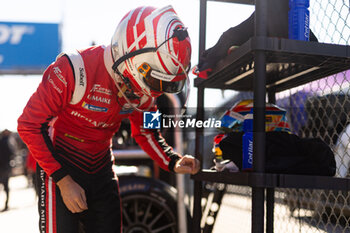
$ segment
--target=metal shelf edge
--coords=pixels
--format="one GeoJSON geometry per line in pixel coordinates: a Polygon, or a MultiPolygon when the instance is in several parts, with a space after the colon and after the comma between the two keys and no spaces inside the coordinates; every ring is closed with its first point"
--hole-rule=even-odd
{"type": "Polygon", "coordinates": [[[223,183],[237,185],[254,187],[273,188],[293,188],[316,189],[341,190],[350,191],[350,179],[346,178],[341,178],[326,176],[304,175],[279,174],[267,173],[241,172],[234,173],[226,172],[218,172],[210,170],[203,170],[197,174],[190,177],[197,181],[205,181],[219,183],[223,183]]]}
{"type": "MultiPolygon", "coordinates": [[[[341,59],[345,59],[343,62],[345,67],[350,64],[350,46],[344,45],[330,44],[314,42],[302,41],[265,37],[252,37],[240,47],[224,59],[219,61],[211,76],[206,79],[196,78],[194,83],[196,87],[227,89],[236,89],[224,84],[226,80],[231,74],[237,73],[236,75],[240,76],[239,73],[242,68],[253,55],[255,51],[262,50],[273,55],[268,63],[275,63],[276,55],[280,55],[284,54],[285,57],[290,54],[294,54],[299,56],[314,56],[325,61],[326,61],[330,58],[341,59]]],[[[327,65],[330,69],[332,62],[324,62],[323,65],[327,65]]],[[[294,63],[291,59],[289,63],[294,63]]]]}

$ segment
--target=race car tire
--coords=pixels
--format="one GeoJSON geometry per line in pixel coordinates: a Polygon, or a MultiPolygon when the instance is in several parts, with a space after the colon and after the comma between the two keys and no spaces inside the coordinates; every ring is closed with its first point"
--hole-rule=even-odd
{"type": "MultiPolygon", "coordinates": [[[[123,233],[174,233],[178,232],[177,209],[176,196],[177,192],[175,188],[162,181],[144,177],[136,176],[119,176],[119,185],[122,202],[123,233]]],[[[188,228],[190,230],[190,215],[187,210],[188,228]]]]}

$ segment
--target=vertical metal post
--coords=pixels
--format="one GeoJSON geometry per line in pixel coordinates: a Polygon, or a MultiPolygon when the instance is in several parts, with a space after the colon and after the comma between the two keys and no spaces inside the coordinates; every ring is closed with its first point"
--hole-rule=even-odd
{"type": "MultiPolygon", "coordinates": [[[[202,215],[201,201],[202,197],[202,181],[194,181],[194,194],[193,219],[194,233],[201,233],[201,228],[200,226],[202,215]]],[[[205,51],[206,33],[206,18],[207,4],[207,0],[200,0],[200,5],[199,38],[199,56],[205,51]]],[[[195,154],[196,158],[200,161],[202,167],[203,135],[203,128],[196,128],[195,154]]],[[[204,87],[198,87],[197,106],[197,120],[204,120],[204,87]]]]}
{"type": "Polygon", "coordinates": [[[206,37],[206,25],[207,7],[207,0],[200,0],[200,11],[199,30],[199,57],[205,51],[206,37]]]}
{"type": "MultiPolygon", "coordinates": [[[[193,217],[194,233],[200,233],[201,231],[201,226],[200,226],[202,215],[202,209],[201,205],[203,186],[201,181],[195,181],[194,184],[194,198],[193,217]]],[[[202,128],[198,128],[196,129],[195,150],[195,157],[201,162],[201,166],[202,168],[203,136],[203,130],[202,128]]],[[[204,116],[204,88],[199,86],[198,91],[197,113],[197,120],[203,120],[204,116]]]]}
{"type": "MultiPolygon", "coordinates": [[[[266,90],[266,57],[264,51],[256,51],[254,60],[255,70],[255,75],[253,84],[254,94],[254,108],[253,139],[253,150],[254,154],[253,161],[253,168],[254,172],[263,173],[265,170],[265,112],[266,90]]],[[[264,193],[265,189],[258,187],[252,187],[252,233],[260,233],[264,232],[264,202],[265,198],[264,193]]],[[[267,0],[255,0],[255,36],[267,36],[267,0]]]]}
{"type": "MultiPolygon", "coordinates": [[[[184,200],[185,198],[185,180],[184,174],[176,174],[177,201],[177,209],[178,227],[178,231],[182,233],[187,233],[187,218],[185,202],[179,200],[184,200]]],[[[175,151],[181,154],[185,153],[184,152],[183,145],[183,134],[181,129],[180,129],[178,125],[174,130],[174,136],[175,142],[174,147],[175,151]]],[[[170,101],[171,101],[171,106],[176,110],[174,111],[175,117],[175,121],[179,121],[179,116],[181,113],[180,109],[182,108],[181,102],[178,96],[176,95],[170,94],[166,94],[170,101]]]]}
{"type": "MultiPolygon", "coordinates": [[[[275,189],[273,188],[267,188],[266,195],[266,232],[269,233],[273,233],[274,231],[274,214],[275,194],[275,189]]],[[[271,103],[275,104],[276,102],[276,94],[275,90],[269,90],[268,93],[268,99],[269,103],[271,103]]]]}
{"type": "Polygon", "coordinates": [[[274,211],[275,193],[275,189],[273,188],[267,188],[266,199],[267,206],[266,207],[266,215],[267,213],[266,222],[266,232],[269,233],[273,233],[274,231],[274,211]]]}

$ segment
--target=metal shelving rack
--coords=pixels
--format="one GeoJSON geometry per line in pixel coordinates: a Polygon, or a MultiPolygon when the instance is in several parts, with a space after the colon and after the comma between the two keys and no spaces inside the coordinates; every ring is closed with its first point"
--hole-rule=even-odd
{"type": "MultiPolygon", "coordinates": [[[[198,89],[197,110],[197,120],[204,120],[204,88],[211,88],[241,90],[254,90],[254,126],[253,143],[254,156],[253,173],[223,173],[204,170],[193,176],[194,181],[194,197],[193,220],[195,233],[201,233],[200,223],[202,215],[201,203],[202,191],[202,181],[209,181],[213,182],[248,186],[252,187],[252,233],[264,233],[265,209],[264,203],[266,199],[266,232],[273,233],[274,192],[274,188],[298,188],[344,190],[350,190],[350,179],[318,176],[275,174],[265,174],[265,98],[267,93],[271,102],[275,102],[275,93],[284,90],[300,85],[346,70],[350,69],[350,46],[338,45],[273,38],[267,37],[266,23],[267,15],[267,0],[260,0],[255,2],[255,11],[256,16],[255,27],[255,36],[251,38],[222,61],[218,65],[211,76],[207,79],[195,78],[195,85],[198,89]]],[[[205,48],[206,12],[206,0],[200,0],[200,37],[199,54],[203,52],[205,48]]],[[[203,149],[203,129],[196,129],[196,144],[195,154],[198,159],[202,161],[203,149]]],[[[252,0],[230,0],[224,2],[254,4],[252,0]]]]}

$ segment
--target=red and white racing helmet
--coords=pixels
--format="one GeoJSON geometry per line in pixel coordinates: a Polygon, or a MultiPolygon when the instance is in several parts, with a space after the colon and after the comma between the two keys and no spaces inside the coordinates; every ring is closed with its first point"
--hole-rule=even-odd
{"type": "Polygon", "coordinates": [[[117,27],[111,41],[112,54],[114,62],[113,69],[122,79],[129,91],[139,97],[146,95],[150,97],[156,97],[164,93],[179,93],[183,88],[185,84],[190,81],[187,74],[190,68],[191,48],[191,43],[186,29],[171,5],[166,7],[159,9],[152,7],[140,7],[133,10],[126,14],[117,27]]]}

